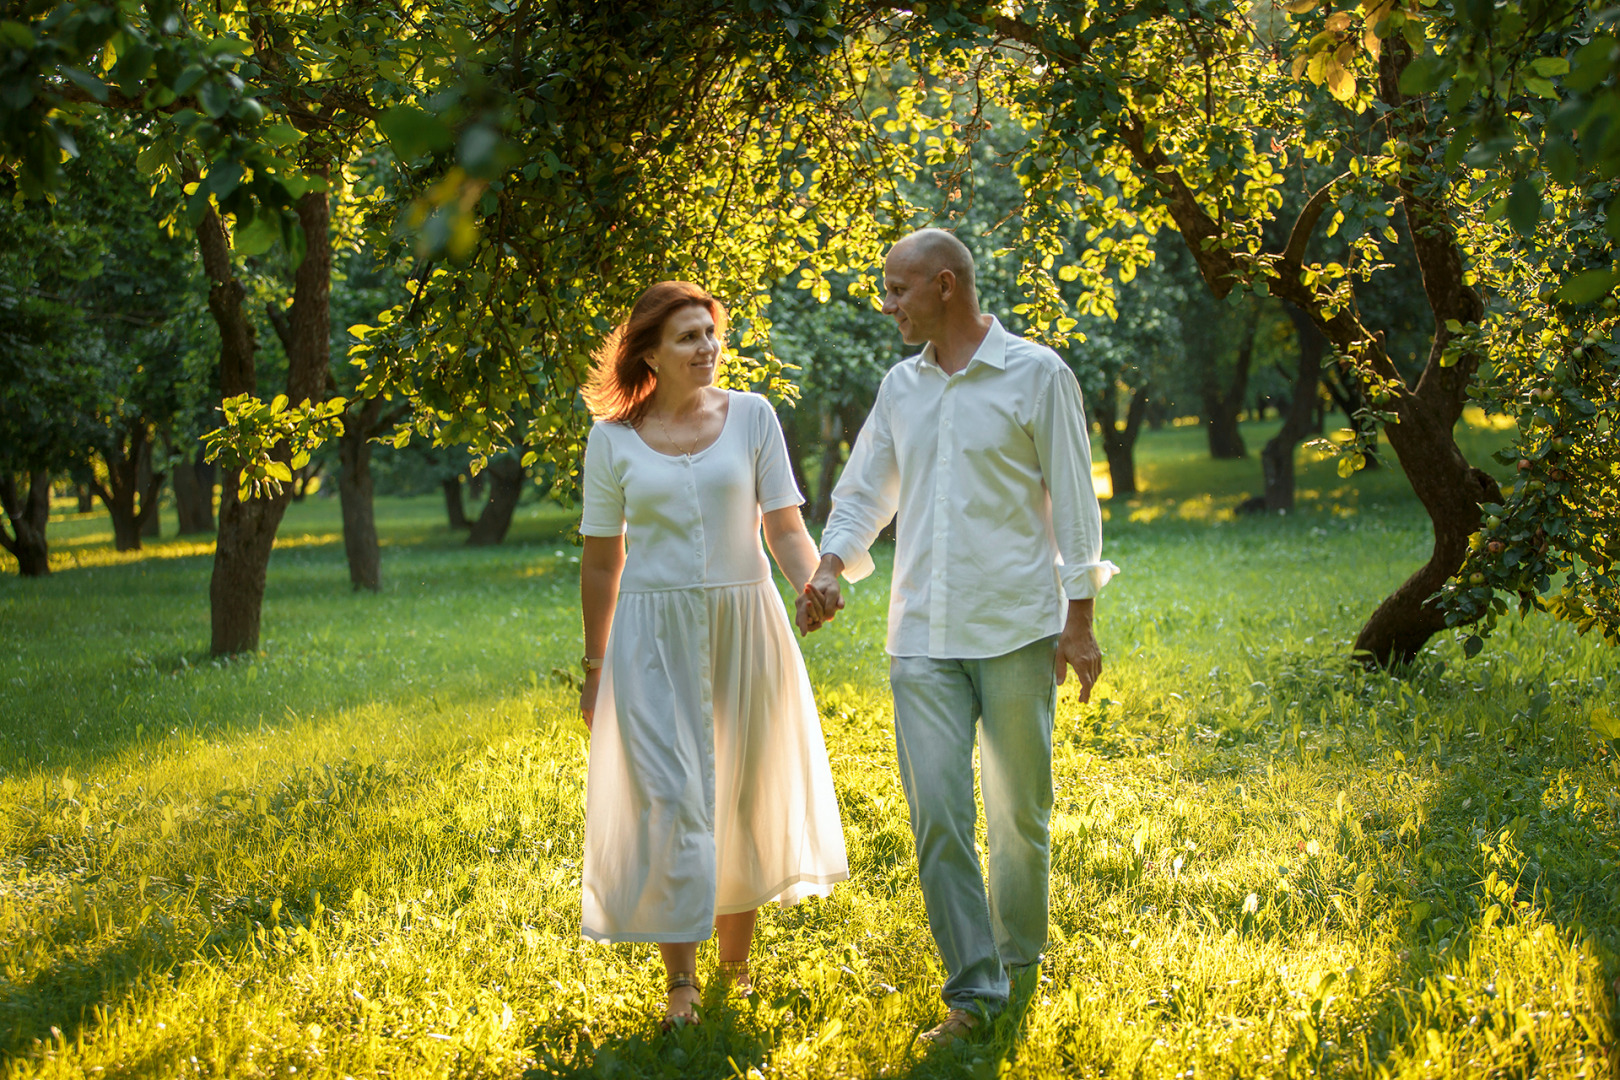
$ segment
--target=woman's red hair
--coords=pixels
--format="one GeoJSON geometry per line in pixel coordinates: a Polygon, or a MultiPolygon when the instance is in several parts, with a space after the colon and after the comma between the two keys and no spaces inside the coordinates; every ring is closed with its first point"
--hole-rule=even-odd
{"type": "Polygon", "coordinates": [[[672,314],[689,306],[703,306],[714,320],[717,338],[724,339],[728,319],[723,305],[699,286],[683,281],[663,281],[648,288],[638,297],[626,321],[610,332],[592,356],[592,367],[581,393],[594,419],[638,425],[648,408],[657,378],[647,361],[661,343],[664,325],[672,314]]]}

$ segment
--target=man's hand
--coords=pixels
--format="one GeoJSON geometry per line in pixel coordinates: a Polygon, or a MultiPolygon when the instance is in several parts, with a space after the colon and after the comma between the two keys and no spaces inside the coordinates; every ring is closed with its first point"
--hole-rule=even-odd
{"type": "Polygon", "coordinates": [[[1102,654],[1092,628],[1093,599],[1071,601],[1065,626],[1059,639],[1055,660],[1055,675],[1057,683],[1061,686],[1066,680],[1068,668],[1072,667],[1080,684],[1079,700],[1083,703],[1089,701],[1092,688],[1100,676],[1102,665],[1102,654]]]}
{"type": "Polygon", "coordinates": [[[826,622],[831,621],[844,606],[837,575],[843,570],[843,562],[837,555],[823,554],[819,566],[800,594],[797,604],[797,614],[799,627],[802,634],[813,632],[826,622]]]}
{"type": "Polygon", "coordinates": [[[592,730],[596,700],[601,676],[601,669],[597,668],[587,672],[582,687],[580,697],[580,709],[588,732],[592,730]]]}
{"type": "Polygon", "coordinates": [[[819,629],[825,620],[822,615],[819,595],[812,592],[808,585],[797,595],[795,607],[795,623],[802,637],[819,629]]]}

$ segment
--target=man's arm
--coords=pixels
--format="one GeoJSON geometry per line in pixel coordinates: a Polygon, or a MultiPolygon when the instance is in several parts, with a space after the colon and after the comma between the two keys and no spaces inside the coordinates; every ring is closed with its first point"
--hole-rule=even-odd
{"type": "Polygon", "coordinates": [[[1053,532],[1063,563],[1058,572],[1070,603],[1055,662],[1058,682],[1063,683],[1071,666],[1080,680],[1082,701],[1087,701],[1101,670],[1101,653],[1093,629],[1094,597],[1119,569],[1112,562],[1102,559],[1101,514],[1092,479],[1089,433],[1078,383],[1066,366],[1056,365],[1035,416],[1034,443],[1051,500],[1053,532]]]}
{"type": "Polygon", "coordinates": [[[838,574],[856,582],[871,573],[874,564],[868,549],[882,528],[895,516],[899,495],[899,469],[886,409],[886,381],[857,437],[850,456],[832,493],[833,508],[821,538],[821,557],[817,569],[798,598],[798,622],[805,633],[832,619],[844,606],[838,574]]]}
{"type": "Polygon", "coordinates": [[[1093,630],[1094,599],[1069,600],[1066,623],[1059,640],[1055,663],[1056,682],[1061,685],[1066,681],[1067,669],[1072,667],[1079,682],[1079,697],[1081,702],[1089,702],[1092,688],[1100,676],[1102,664],[1102,654],[1093,630]]]}

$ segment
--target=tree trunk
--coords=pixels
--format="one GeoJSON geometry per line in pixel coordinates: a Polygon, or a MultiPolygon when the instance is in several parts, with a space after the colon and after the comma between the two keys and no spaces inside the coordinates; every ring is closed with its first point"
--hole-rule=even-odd
{"type": "Polygon", "coordinates": [[[1299,360],[1288,410],[1281,428],[1262,450],[1265,509],[1272,513],[1293,511],[1295,502],[1295,452],[1299,443],[1311,432],[1318,395],[1317,391],[1326,341],[1307,314],[1292,304],[1286,304],[1287,311],[1295,326],[1299,347],[1299,360]]]}
{"type": "Polygon", "coordinates": [[[1220,460],[1240,459],[1246,457],[1246,449],[1239,427],[1239,419],[1246,393],[1258,323],[1258,306],[1251,304],[1230,383],[1222,389],[1211,372],[1203,387],[1203,401],[1211,457],[1220,460]]]}
{"type": "Polygon", "coordinates": [[[89,486],[83,483],[79,483],[74,486],[77,499],[77,511],[82,514],[92,512],[94,508],[94,495],[89,486]]]}
{"type": "Polygon", "coordinates": [[[788,411],[788,416],[778,416],[791,469],[795,482],[804,498],[808,501],[813,495],[803,463],[804,448],[802,435],[799,429],[804,413],[799,407],[788,411]]]}
{"type": "Polygon", "coordinates": [[[492,460],[484,471],[489,479],[489,496],[477,520],[472,524],[467,543],[471,546],[492,546],[502,542],[508,531],[523,488],[525,474],[520,462],[521,448],[492,460]]]}
{"type": "Polygon", "coordinates": [[[817,524],[826,522],[831,512],[832,494],[842,461],[841,451],[845,428],[841,412],[829,409],[821,415],[821,459],[815,501],[813,505],[812,518],[817,524]]]}
{"type": "Polygon", "coordinates": [[[1123,430],[1116,421],[1118,406],[1118,384],[1111,380],[1102,393],[1100,422],[1102,442],[1109,469],[1113,497],[1138,494],[1134,464],[1134,446],[1140,433],[1151,395],[1150,387],[1142,387],[1135,391],[1129,404],[1123,430]]]}
{"type": "Polygon", "coordinates": [[[345,549],[352,589],[377,591],[380,587],[380,548],[375,525],[373,479],[370,469],[372,450],[371,438],[378,423],[383,403],[380,398],[367,400],[357,415],[351,414],[339,439],[340,472],[339,483],[345,549]]]}
{"type": "Polygon", "coordinates": [[[144,526],[151,517],[155,517],[158,495],[164,478],[162,473],[152,473],[148,468],[143,478],[142,462],[149,450],[149,433],[144,419],[137,419],[102,452],[108,474],[105,485],[99,478],[91,478],[92,488],[107,507],[114,529],[115,549],[120,552],[141,550],[144,526]]]}
{"type": "Polygon", "coordinates": [[[182,460],[174,467],[172,481],[174,492],[179,535],[206,535],[214,532],[212,477],[212,467],[204,474],[202,462],[182,460]]]}
{"type": "Polygon", "coordinates": [[[26,495],[18,491],[15,476],[8,472],[0,476],[0,507],[10,522],[10,531],[0,525],[0,546],[17,558],[19,577],[39,577],[49,573],[47,530],[50,508],[50,480],[48,470],[37,470],[29,473],[29,488],[26,495]]]}
{"type": "Polygon", "coordinates": [[[153,476],[152,460],[155,449],[155,439],[145,439],[138,461],[137,478],[137,489],[142,492],[153,491],[151,499],[143,498],[141,504],[142,512],[150,508],[150,513],[141,513],[140,536],[144,539],[161,539],[161,522],[159,505],[163,480],[162,475],[153,476]]]}
{"type": "MultiPolygon", "coordinates": [[[[243,500],[238,497],[238,476],[224,476],[219,533],[210,591],[214,656],[258,649],[261,616],[268,562],[276,533],[291,495],[286,486],[279,495],[243,500]]],[[[297,211],[307,251],[295,274],[294,301],[290,312],[287,395],[293,403],[320,399],[328,380],[331,252],[327,193],[313,190],[299,198],[297,211]]],[[[209,308],[221,332],[221,391],[225,397],[257,391],[254,370],[255,336],[241,304],[246,294],[231,265],[229,240],[218,217],[210,210],[199,225],[199,245],[211,283],[209,308]]],[[[275,454],[280,460],[291,461],[284,446],[275,454]]]]}
{"type": "Polygon", "coordinates": [[[444,479],[441,484],[446,506],[448,520],[450,529],[468,529],[472,524],[466,516],[461,477],[457,475],[444,479]]]}

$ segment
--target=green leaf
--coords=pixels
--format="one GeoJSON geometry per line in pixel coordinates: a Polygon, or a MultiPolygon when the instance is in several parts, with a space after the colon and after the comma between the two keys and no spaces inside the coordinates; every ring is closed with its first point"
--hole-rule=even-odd
{"type": "Polygon", "coordinates": [[[1592,710],[1590,720],[1592,728],[1605,738],[1614,739],[1620,739],[1620,715],[1603,705],[1595,705],[1592,710]]]}
{"type": "Polygon", "coordinates": [[[239,186],[246,172],[240,163],[227,161],[218,163],[210,167],[205,184],[217,199],[223,199],[239,186]]]}
{"type": "Polygon", "coordinates": [[[1620,283],[1620,271],[1609,269],[1588,270],[1559,287],[1556,295],[1558,299],[1575,304],[1584,304],[1589,303],[1603,296],[1620,283]]]}
{"type": "Polygon", "coordinates": [[[33,35],[27,26],[18,22],[4,19],[0,24],[0,45],[24,49],[31,49],[35,43],[33,35]]]}
{"type": "Polygon", "coordinates": [[[1441,58],[1433,54],[1425,54],[1414,58],[1402,73],[1399,82],[1399,88],[1402,93],[1412,96],[1430,93],[1439,87],[1446,73],[1444,63],[1441,58]]]}
{"type": "Polygon", "coordinates": [[[1472,634],[1463,642],[1463,651],[1466,658],[1471,658],[1477,655],[1483,649],[1483,640],[1478,634],[1472,634]]]}
{"type": "Polygon", "coordinates": [[[388,140],[400,160],[409,161],[427,152],[448,147],[453,141],[451,129],[439,118],[411,105],[398,105],[384,113],[376,120],[376,126],[388,140]]]}
{"type": "Polygon", "coordinates": [[[190,92],[206,76],[206,72],[200,65],[192,64],[182,71],[170,88],[178,96],[183,96],[190,92]]]}
{"type": "Polygon", "coordinates": [[[221,82],[211,81],[203,85],[198,95],[199,102],[206,113],[213,118],[223,117],[229,110],[232,102],[232,94],[230,88],[221,82]]]}
{"type": "Polygon", "coordinates": [[[1570,69],[1570,63],[1567,58],[1560,57],[1544,56],[1533,60],[1530,66],[1537,74],[1545,78],[1549,78],[1566,74],[1570,69]]]}
{"type": "Polygon", "coordinates": [[[136,162],[137,171],[143,176],[151,176],[164,164],[168,151],[167,143],[159,142],[146,147],[137,155],[136,162]]]}
{"type": "Polygon", "coordinates": [[[63,75],[89,93],[97,102],[106,103],[109,99],[109,89],[102,80],[88,72],[75,68],[65,67],[61,69],[63,75]]]}
{"type": "Polygon", "coordinates": [[[278,213],[274,210],[261,208],[247,224],[240,224],[233,234],[232,245],[236,252],[245,256],[260,255],[270,250],[280,237],[281,231],[278,213]]]}
{"type": "Polygon", "coordinates": [[[1507,199],[1506,214],[1514,229],[1522,235],[1528,237],[1533,236],[1540,223],[1542,212],[1542,203],[1541,194],[1533,182],[1527,179],[1520,179],[1513,184],[1507,199]]]}

